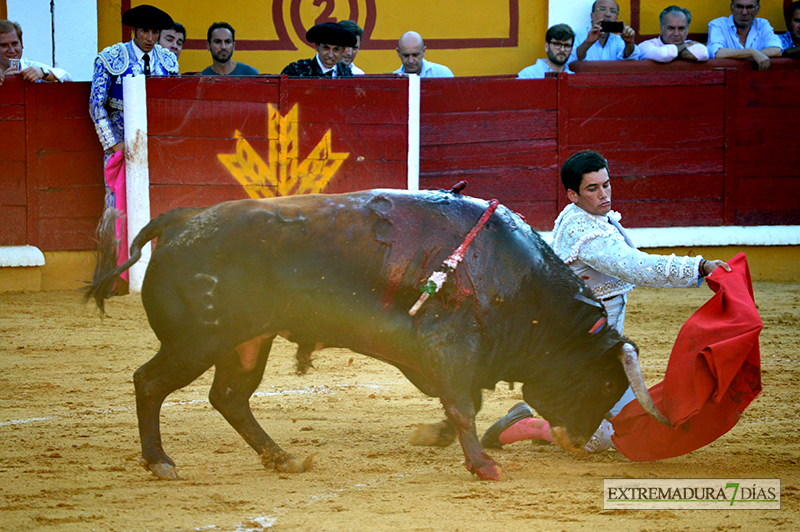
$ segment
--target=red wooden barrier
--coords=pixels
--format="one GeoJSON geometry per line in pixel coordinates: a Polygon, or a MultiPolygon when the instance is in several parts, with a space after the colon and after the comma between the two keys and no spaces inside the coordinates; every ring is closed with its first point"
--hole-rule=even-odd
{"type": "Polygon", "coordinates": [[[473,196],[498,199],[507,206],[523,215],[532,226],[551,229],[557,213],[558,149],[558,97],[555,79],[535,80],[518,80],[511,78],[457,78],[421,80],[421,107],[420,188],[436,188],[447,189],[460,180],[467,180],[469,184],[464,193],[473,196]]]}
{"type": "Polygon", "coordinates": [[[395,78],[357,78],[330,82],[274,77],[230,78],[196,76],[179,79],[150,79],[147,84],[150,176],[151,180],[151,212],[153,216],[179,206],[202,206],[225,200],[323,191],[333,193],[380,187],[405,188],[407,179],[407,81],[395,78]]]}
{"type": "MultiPolygon", "coordinates": [[[[793,119],[800,107],[795,92],[800,83],[800,70],[783,60],[767,73],[741,68],[638,71],[645,62],[604,62],[608,70],[540,80],[517,80],[506,77],[421,80],[421,188],[449,188],[463,178],[469,182],[466,194],[496,199],[524,215],[534,228],[547,231],[566,200],[557,171],[568,155],[585,148],[599,149],[611,162],[615,205],[625,213],[627,227],[714,225],[800,225],[800,207],[791,193],[800,178],[800,150],[795,150],[793,119]]],[[[147,80],[152,216],[178,206],[206,205],[229,199],[315,191],[336,192],[378,187],[405,188],[408,138],[407,80],[389,76],[330,81],[268,77],[230,79],[191,77],[147,80]]],[[[34,244],[44,250],[93,249],[92,233],[103,206],[102,152],[88,113],[89,83],[29,84],[11,76],[0,88],[0,245],[34,244]]]]}

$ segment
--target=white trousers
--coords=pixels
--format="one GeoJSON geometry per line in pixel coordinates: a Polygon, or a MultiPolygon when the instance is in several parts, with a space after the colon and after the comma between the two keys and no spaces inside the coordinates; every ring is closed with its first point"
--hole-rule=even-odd
{"type": "MultiPolygon", "coordinates": [[[[623,335],[625,315],[627,300],[627,294],[623,294],[603,301],[608,317],[608,324],[623,335]]],[[[585,447],[586,452],[601,452],[606,450],[612,446],[611,437],[614,433],[613,427],[607,420],[603,420],[600,426],[585,447]]],[[[635,395],[629,386],[620,400],[614,405],[610,411],[611,415],[614,416],[618,414],[626,404],[635,399],[635,395]]]]}

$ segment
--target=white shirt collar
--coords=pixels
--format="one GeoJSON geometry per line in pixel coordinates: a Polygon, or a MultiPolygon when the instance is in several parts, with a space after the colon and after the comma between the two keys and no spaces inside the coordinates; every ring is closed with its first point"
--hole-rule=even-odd
{"type": "Polygon", "coordinates": [[[315,58],[323,73],[327,74],[327,72],[334,70],[333,74],[334,78],[336,76],[335,67],[327,68],[323,65],[319,57],[319,54],[315,54],[315,58]]]}
{"type": "Polygon", "coordinates": [[[144,55],[148,55],[150,58],[151,66],[153,62],[153,57],[152,50],[149,54],[148,52],[147,54],[136,45],[135,41],[131,41],[133,42],[133,48],[137,58],[137,61],[142,62],[143,60],[144,55]]]}

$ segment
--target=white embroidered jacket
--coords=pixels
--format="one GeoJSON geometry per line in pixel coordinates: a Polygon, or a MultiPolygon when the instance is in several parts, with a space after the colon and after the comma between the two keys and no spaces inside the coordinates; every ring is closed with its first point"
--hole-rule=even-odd
{"type": "Polygon", "coordinates": [[[682,257],[648,254],[636,249],[619,223],[621,216],[617,211],[610,211],[608,216],[592,215],[574,204],[569,204],[559,215],[555,223],[552,246],[557,255],[572,268],[575,273],[584,280],[596,297],[602,300],[626,293],[636,286],[665,287],[689,287],[698,285],[698,271],[702,256],[682,257]]]}

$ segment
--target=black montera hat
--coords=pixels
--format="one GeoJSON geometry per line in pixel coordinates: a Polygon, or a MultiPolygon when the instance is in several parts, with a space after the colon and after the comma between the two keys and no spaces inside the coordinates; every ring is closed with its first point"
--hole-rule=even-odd
{"type": "Polygon", "coordinates": [[[329,22],[325,22],[314,26],[307,31],[306,36],[306,40],[312,43],[319,44],[326,44],[340,46],[354,46],[358,43],[355,34],[337,23],[329,22]]]}
{"type": "Polygon", "coordinates": [[[122,23],[127,26],[134,28],[140,28],[156,30],[170,29],[174,24],[170,15],[154,6],[143,4],[128,10],[122,15],[122,23]]]}

